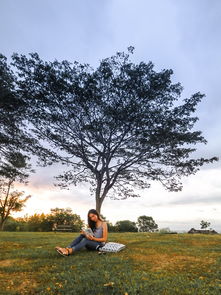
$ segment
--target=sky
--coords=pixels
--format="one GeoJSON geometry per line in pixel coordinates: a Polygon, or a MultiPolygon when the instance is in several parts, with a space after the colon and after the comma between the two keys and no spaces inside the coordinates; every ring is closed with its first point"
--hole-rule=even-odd
{"type": "MultiPolygon", "coordinates": [[[[196,114],[199,118],[196,127],[208,141],[207,145],[197,145],[197,153],[198,157],[207,157],[220,156],[221,150],[221,105],[220,88],[221,66],[221,0],[215,0],[135,0],[21,0],[0,0],[0,52],[10,60],[10,56],[15,52],[26,55],[32,52],[37,52],[41,58],[48,61],[60,60],[78,61],[82,63],[88,63],[95,68],[103,58],[109,57],[119,51],[126,51],[128,46],[132,45],[136,48],[132,59],[134,63],[153,61],[156,72],[165,69],[174,69],[173,82],[181,82],[184,88],[182,98],[188,97],[198,91],[207,95],[198,107],[196,114]]],[[[153,183],[151,188],[141,192],[141,198],[129,199],[120,201],[108,199],[103,202],[102,213],[112,224],[119,220],[127,220],[136,221],[139,216],[143,215],[152,216],[160,228],[168,227],[172,230],[187,231],[192,227],[200,228],[200,221],[205,220],[211,222],[211,227],[221,233],[221,161],[205,166],[195,175],[183,179],[183,191],[174,193],[165,191],[163,187],[157,183],[153,183]]],[[[45,168],[36,167],[33,159],[33,164],[36,171],[30,178],[28,186],[17,184],[16,188],[32,195],[23,211],[15,216],[31,215],[35,213],[49,213],[51,208],[70,208],[85,221],[88,210],[95,207],[95,201],[89,192],[89,187],[85,184],[72,187],[68,190],[61,190],[54,185],[55,181],[54,177],[63,171],[59,165],[45,168]]]]}

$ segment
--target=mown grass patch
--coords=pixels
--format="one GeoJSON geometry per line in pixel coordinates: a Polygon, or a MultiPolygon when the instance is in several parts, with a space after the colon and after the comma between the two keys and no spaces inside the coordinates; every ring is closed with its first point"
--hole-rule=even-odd
{"type": "Polygon", "coordinates": [[[184,295],[215,295],[221,294],[221,235],[195,235],[181,234],[175,235],[152,233],[119,233],[109,234],[109,240],[126,244],[126,249],[118,253],[110,253],[99,256],[97,252],[83,250],[75,255],[68,257],[61,257],[53,250],[56,245],[66,246],[78,234],[64,233],[14,233],[0,232],[0,294],[47,294],[56,295],[60,294],[105,295],[149,295],[171,295],[175,294],[184,295]]]}

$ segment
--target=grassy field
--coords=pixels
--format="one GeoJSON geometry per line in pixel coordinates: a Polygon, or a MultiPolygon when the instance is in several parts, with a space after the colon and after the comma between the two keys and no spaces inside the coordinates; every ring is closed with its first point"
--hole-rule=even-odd
{"type": "Polygon", "coordinates": [[[157,295],[166,294],[171,295],[175,294],[184,295],[188,294],[199,295],[216,295],[221,294],[221,235],[197,235],[179,234],[175,235],[154,233],[137,233],[109,234],[109,241],[114,241],[126,244],[126,249],[118,253],[110,253],[99,256],[97,252],[84,250],[68,257],[59,256],[54,250],[54,246],[58,245],[65,246],[78,234],[64,233],[14,233],[0,232],[0,294],[59,294],[106,295],[110,294],[123,295],[145,295],[152,294],[157,295]]]}

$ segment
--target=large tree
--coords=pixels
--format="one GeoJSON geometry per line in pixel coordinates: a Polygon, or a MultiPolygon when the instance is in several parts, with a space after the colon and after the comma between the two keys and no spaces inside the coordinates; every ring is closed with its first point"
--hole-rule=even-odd
{"type": "Polygon", "coordinates": [[[189,98],[181,99],[182,87],[179,83],[173,84],[171,79],[173,74],[172,70],[155,71],[152,62],[135,64],[129,60],[134,48],[129,47],[127,53],[118,53],[114,56],[102,60],[95,71],[89,65],[64,61],[45,62],[35,53],[27,57],[23,55],[13,54],[13,65],[17,70],[18,78],[16,82],[17,92],[22,99],[29,107],[27,114],[33,131],[39,140],[46,141],[50,146],[49,153],[56,153],[56,160],[60,161],[68,167],[63,174],[59,176],[61,186],[65,187],[82,182],[89,182],[96,199],[96,208],[99,212],[106,196],[119,199],[138,196],[136,188],[140,189],[149,188],[151,181],[158,181],[170,191],[177,191],[182,189],[181,177],[193,174],[204,164],[217,160],[215,157],[210,159],[191,157],[192,153],[196,151],[196,143],[207,143],[200,131],[192,129],[198,117],[193,116],[198,104],[204,96],[199,92],[194,94],[189,98]]]}

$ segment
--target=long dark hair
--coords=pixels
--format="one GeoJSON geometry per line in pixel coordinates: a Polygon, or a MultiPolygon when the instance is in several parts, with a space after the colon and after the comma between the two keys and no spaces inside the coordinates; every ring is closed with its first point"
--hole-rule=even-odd
{"type": "Polygon", "coordinates": [[[93,232],[96,228],[96,223],[90,219],[89,214],[92,214],[97,215],[99,220],[102,221],[103,221],[99,213],[94,209],[90,209],[88,212],[88,225],[92,230],[93,232]]]}

